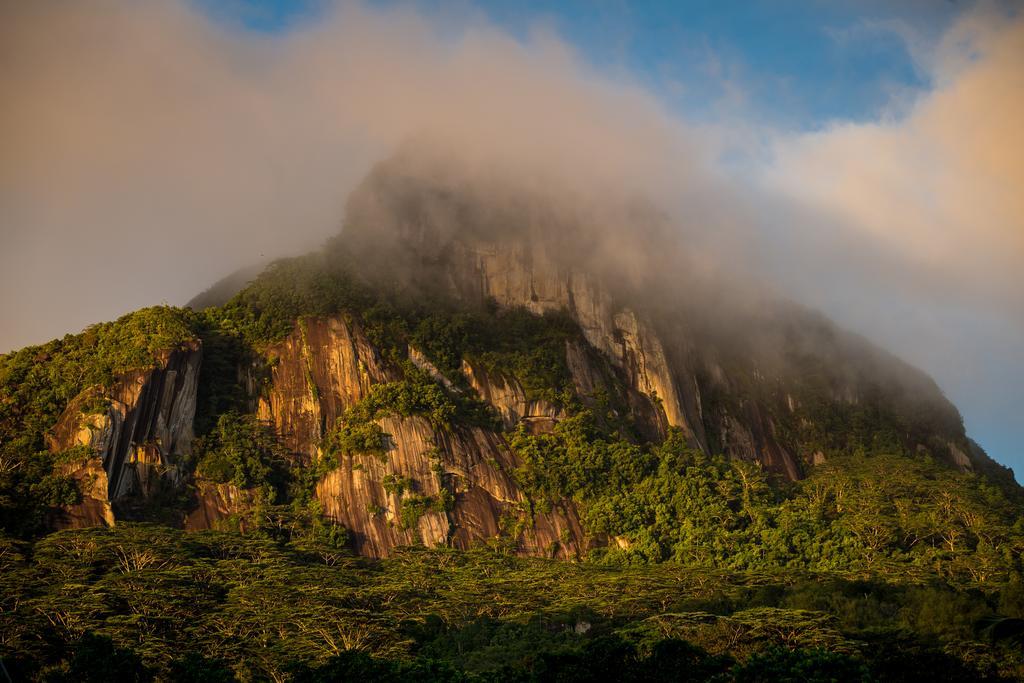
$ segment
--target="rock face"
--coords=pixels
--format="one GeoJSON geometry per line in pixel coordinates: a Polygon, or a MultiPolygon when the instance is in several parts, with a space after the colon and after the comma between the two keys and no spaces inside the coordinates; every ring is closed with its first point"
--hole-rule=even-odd
{"type": "MultiPolygon", "coordinates": [[[[565,310],[579,325],[587,342],[617,373],[616,381],[627,394],[630,410],[649,439],[663,438],[669,426],[683,430],[691,446],[708,451],[712,450],[702,404],[700,380],[694,363],[672,361],[654,324],[628,306],[616,305],[614,298],[591,277],[556,263],[540,247],[528,249],[517,243],[467,243],[454,238],[440,262],[444,268],[443,273],[427,268],[430,280],[448,280],[450,292],[472,305],[489,299],[504,307],[522,307],[537,314],[565,310]]],[[[752,405],[735,414],[727,413],[710,420],[720,437],[723,451],[734,457],[760,462],[770,470],[794,480],[800,476],[801,465],[796,455],[779,443],[771,421],[761,416],[761,407],[752,405]]],[[[522,419],[551,420],[550,406],[530,406],[518,384],[502,377],[487,377],[488,388],[482,392],[477,379],[483,370],[464,365],[464,373],[482,397],[496,407],[508,426],[522,419]]],[[[593,378],[577,382],[581,395],[593,394],[593,378]]],[[[588,374],[580,364],[581,354],[570,352],[569,366],[588,374]]],[[[416,250],[416,237],[406,243],[416,250]]]]}
{"type": "MultiPolygon", "coordinates": [[[[337,465],[315,489],[326,515],[351,531],[356,551],[369,556],[385,556],[398,546],[421,542],[427,546],[446,545],[463,548],[495,538],[512,529],[511,543],[523,554],[573,557],[584,551],[584,536],[572,505],[531,517],[526,510],[526,500],[510,473],[518,465],[501,434],[476,427],[456,427],[449,431],[436,431],[425,419],[389,417],[378,421],[387,437],[385,455],[359,454],[341,456],[337,465]]],[[[373,384],[398,378],[386,366],[355,322],[338,317],[300,321],[294,333],[268,352],[274,361],[270,382],[259,405],[259,418],[273,425],[295,457],[309,462],[322,457],[320,441],[347,408],[365,396],[373,384]]],[[[466,365],[473,388],[497,408],[510,428],[522,420],[537,429],[549,429],[560,415],[558,409],[544,401],[527,401],[516,379],[494,376],[466,365]]],[[[208,494],[203,513],[189,516],[191,526],[226,516],[230,503],[208,494]]],[[[421,356],[418,364],[438,372],[421,356]]]]}
{"type": "Polygon", "coordinates": [[[229,518],[237,519],[239,530],[245,531],[246,527],[245,517],[256,502],[256,495],[254,491],[240,489],[229,483],[218,483],[200,480],[195,482],[195,506],[185,514],[183,526],[186,530],[196,530],[218,528],[229,518]]]}
{"type": "MultiPolygon", "coordinates": [[[[591,276],[557,264],[541,246],[528,249],[519,244],[489,243],[468,244],[454,240],[444,261],[453,292],[472,305],[489,299],[504,307],[522,307],[537,314],[566,310],[579,325],[587,342],[604,356],[622,375],[620,380],[634,399],[633,413],[648,413],[647,425],[652,436],[664,436],[668,426],[681,428],[695,447],[707,448],[695,405],[687,405],[658,336],[650,325],[628,307],[616,306],[612,297],[591,276]]],[[[516,388],[499,386],[495,398],[503,415],[530,409],[525,406],[514,406],[516,388]]]]}
{"type": "MultiPolygon", "coordinates": [[[[398,546],[419,543],[464,548],[501,538],[518,553],[568,558],[580,555],[587,547],[574,507],[568,502],[543,513],[531,514],[527,500],[510,474],[518,464],[501,433],[473,426],[437,431],[422,417],[388,417],[378,421],[387,437],[384,455],[344,455],[315,488],[326,516],[349,529],[356,551],[367,556],[386,556],[398,546]]],[[[216,528],[230,520],[244,528],[259,493],[209,481],[185,482],[182,465],[192,441],[202,349],[196,344],[164,354],[155,368],[126,373],[107,390],[86,390],[66,408],[48,439],[54,452],[83,447],[61,470],[78,481],[82,502],[59,512],[52,522],[58,528],[111,525],[120,519],[132,519],[162,491],[179,491],[188,484],[194,489],[193,504],[180,520],[185,529],[216,528]]],[[[343,313],[333,317],[300,319],[291,335],[265,352],[271,368],[265,387],[250,382],[257,417],[273,428],[292,458],[308,464],[322,457],[320,441],[347,409],[366,396],[373,385],[401,378],[400,372],[383,361],[356,321],[343,313]]],[[[523,421],[535,430],[549,430],[561,416],[560,409],[545,401],[529,401],[517,379],[483,371],[467,363],[464,369],[472,390],[494,406],[509,429],[523,421]]],[[[580,386],[591,392],[602,380],[582,349],[566,348],[574,360],[580,386]]],[[[410,348],[411,359],[449,387],[455,388],[423,355],[410,348]]]]}
{"type": "Polygon", "coordinates": [[[315,457],[319,441],[344,411],[366,395],[371,385],[397,378],[397,374],[388,371],[358,325],[346,322],[343,315],[332,318],[312,318],[299,321],[293,334],[269,350],[268,355],[272,367],[269,388],[259,399],[257,414],[260,419],[271,424],[292,453],[307,458],[315,457]]]}
{"type": "Polygon", "coordinates": [[[383,418],[380,423],[388,437],[389,447],[382,458],[375,455],[344,455],[339,467],[321,481],[316,491],[328,516],[353,531],[356,549],[362,554],[378,557],[387,555],[397,546],[421,542],[429,547],[445,545],[464,549],[481,542],[494,541],[511,530],[513,547],[522,554],[568,558],[578,556],[584,549],[582,530],[571,504],[545,514],[530,516],[523,506],[526,500],[509,473],[517,462],[499,434],[477,428],[460,428],[448,433],[436,433],[423,418],[414,418],[383,418]],[[439,502],[446,492],[452,499],[447,509],[439,502]],[[408,512],[411,505],[424,505],[419,514],[408,512]]]}
{"type": "Polygon", "coordinates": [[[560,408],[545,400],[528,398],[525,390],[515,377],[505,375],[499,372],[489,371],[464,359],[461,370],[472,388],[482,400],[491,405],[501,417],[504,426],[508,429],[512,429],[521,422],[527,423],[536,431],[548,431],[563,414],[560,408]]]}
{"type": "Polygon", "coordinates": [[[133,508],[143,505],[165,485],[176,487],[182,484],[181,460],[190,453],[202,349],[197,341],[185,347],[166,352],[158,360],[156,367],[130,372],[122,376],[108,390],[88,389],[67,406],[48,438],[51,450],[65,451],[79,445],[94,454],[82,464],[67,466],[67,473],[80,482],[84,501],[66,512],[66,521],[57,523],[74,526],[99,522],[111,523],[116,516],[131,518],[133,508]]]}
{"type": "MultiPolygon", "coordinates": [[[[668,427],[682,428],[692,446],[710,451],[701,401],[700,380],[690,364],[671,362],[656,327],[629,307],[616,307],[612,298],[586,277],[562,268],[539,253],[525,254],[519,247],[492,245],[471,249],[462,244],[452,247],[453,257],[445,263],[456,272],[476,274],[455,278],[463,287],[459,294],[468,300],[490,298],[507,307],[522,306],[537,313],[559,310],[568,311],[580,326],[589,344],[604,355],[619,372],[619,380],[629,393],[632,412],[637,415],[647,414],[647,434],[652,438],[663,437],[668,427]],[[479,286],[467,289],[465,283],[475,283],[479,286]],[[469,260],[457,266],[459,257],[469,260]]],[[[765,417],[763,406],[751,403],[735,413],[725,412],[712,423],[721,436],[722,450],[733,457],[760,462],[771,471],[795,480],[801,473],[801,465],[796,455],[780,443],[772,419],[765,417]]],[[[507,387],[498,382],[496,391],[486,397],[498,407],[503,416],[522,416],[531,410],[516,393],[515,385],[507,387]]]]}
{"type": "Polygon", "coordinates": [[[77,483],[82,497],[80,503],[54,511],[51,525],[57,528],[80,528],[98,526],[114,526],[115,518],[108,494],[108,478],[101,459],[97,457],[89,457],[79,461],[65,464],[60,469],[61,473],[74,479],[77,483]]]}

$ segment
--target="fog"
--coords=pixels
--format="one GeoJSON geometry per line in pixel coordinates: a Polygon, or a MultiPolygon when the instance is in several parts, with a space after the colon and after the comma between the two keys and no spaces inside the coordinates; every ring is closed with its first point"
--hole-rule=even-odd
{"type": "MultiPolygon", "coordinates": [[[[989,9],[969,12],[938,45],[918,49],[919,66],[935,86],[899,112],[870,123],[838,123],[811,133],[691,124],[626,76],[596,72],[557,36],[542,30],[518,41],[479,18],[423,16],[410,9],[374,10],[348,2],[278,36],[217,25],[187,2],[75,1],[34,0],[0,7],[0,351],[36,343],[145,305],[184,302],[235,268],[312,249],[341,228],[347,195],[376,163],[412,142],[433,149],[431,173],[493,179],[572,199],[594,227],[588,250],[635,272],[666,267],[665,254],[686,253],[686,265],[779,291],[824,311],[929,371],[974,423],[1003,438],[1011,432],[1024,380],[1024,290],[1020,273],[1024,252],[1024,20],[989,9]],[[636,200],[665,214],[662,233],[683,251],[660,249],[618,209],[636,200]]],[[[993,452],[1012,465],[1018,453],[993,452]]]]}

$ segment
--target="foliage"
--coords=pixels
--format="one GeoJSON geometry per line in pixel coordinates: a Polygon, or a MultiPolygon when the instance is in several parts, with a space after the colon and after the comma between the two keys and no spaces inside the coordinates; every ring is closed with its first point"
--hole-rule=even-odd
{"type": "Polygon", "coordinates": [[[225,334],[243,339],[248,344],[259,349],[283,338],[293,331],[296,320],[304,316],[330,315],[345,309],[365,310],[372,304],[373,298],[369,291],[355,280],[342,263],[330,263],[321,253],[302,257],[279,260],[266,269],[260,276],[222,307],[207,310],[208,317],[213,325],[225,334]]]}
{"type": "Polygon", "coordinates": [[[17,452],[43,448],[42,436],[55,422],[67,404],[87,388],[111,385],[117,376],[129,370],[154,367],[160,355],[195,340],[189,312],[166,307],[140,309],[113,322],[94,325],[77,335],[69,335],[40,346],[28,347],[0,357],[0,427],[3,437],[3,456],[17,457],[17,452]]]}
{"type": "Polygon", "coordinates": [[[551,502],[570,497],[583,501],[594,499],[606,490],[620,490],[639,481],[653,468],[655,461],[651,454],[640,447],[627,441],[606,439],[600,434],[590,413],[582,412],[574,416],[559,422],[551,433],[532,434],[522,426],[511,437],[510,444],[524,464],[516,471],[517,482],[535,499],[551,502]]]}
{"type": "Polygon", "coordinates": [[[735,680],[739,683],[831,683],[835,681],[853,682],[860,681],[866,682],[871,680],[866,666],[852,657],[843,654],[819,650],[789,650],[784,648],[774,647],[763,653],[756,654],[747,662],[734,670],[735,680]]]}
{"type": "Polygon", "coordinates": [[[520,307],[502,311],[493,306],[481,311],[435,311],[420,316],[411,338],[412,345],[424,351],[448,377],[461,377],[462,359],[470,359],[488,371],[514,377],[522,386],[529,400],[544,399],[557,404],[566,403],[568,395],[574,395],[572,380],[566,362],[566,341],[581,338],[579,328],[569,316],[561,312],[551,312],[537,316],[520,307]]]}
{"type": "Polygon", "coordinates": [[[416,529],[420,518],[429,512],[445,513],[451,511],[454,501],[452,495],[448,490],[442,488],[439,494],[435,496],[409,495],[401,497],[399,516],[401,528],[406,529],[416,529]]]}
{"type": "Polygon", "coordinates": [[[373,385],[367,396],[348,410],[345,420],[356,422],[367,422],[381,417],[394,416],[408,417],[416,415],[425,417],[435,428],[441,429],[450,425],[458,410],[456,404],[443,387],[426,372],[409,363],[404,369],[404,380],[373,385]]]}
{"type": "Polygon", "coordinates": [[[44,475],[38,482],[30,486],[30,495],[42,506],[50,508],[73,505],[81,501],[81,493],[75,481],[71,477],[54,474],[44,475]]]}
{"type": "Polygon", "coordinates": [[[269,483],[279,487],[283,484],[281,471],[284,467],[284,457],[277,443],[277,438],[272,429],[261,423],[252,415],[227,412],[220,416],[214,429],[204,437],[197,439],[195,446],[197,457],[197,473],[204,478],[220,483],[230,483],[239,488],[249,488],[269,483]]]}
{"type": "Polygon", "coordinates": [[[259,387],[267,378],[268,370],[266,361],[236,332],[222,328],[218,309],[210,309],[197,314],[195,328],[202,341],[203,355],[197,390],[196,403],[195,430],[198,435],[205,435],[215,427],[220,416],[227,412],[247,412],[250,388],[246,386],[245,374],[250,374],[259,387]]]}
{"type": "Polygon", "coordinates": [[[426,371],[408,362],[402,364],[404,379],[373,385],[365,397],[349,408],[325,437],[321,445],[323,452],[329,456],[361,453],[385,456],[386,436],[376,421],[386,417],[410,417],[417,416],[425,418],[435,430],[448,430],[457,422],[489,426],[495,426],[494,417],[486,406],[464,395],[449,392],[426,371]]]}
{"type": "Polygon", "coordinates": [[[412,490],[412,481],[406,478],[392,474],[387,474],[382,481],[382,486],[387,493],[400,496],[407,490],[412,490]]]}
{"type": "Polygon", "coordinates": [[[994,616],[1007,584],[977,591],[942,582],[928,586],[879,578],[852,580],[833,573],[756,573],[685,568],[669,564],[619,567],[509,557],[486,550],[407,549],[379,562],[353,556],[328,546],[254,533],[184,532],[156,526],[121,524],[114,528],[58,532],[0,558],[0,656],[16,680],[333,680],[345,675],[393,680],[800,680],[1012,680],[1024,673],[1024,659],[1018,647],[986,639],[978,617],[994,616]]]}
{"type": "Polygon", "coordinates": [[[522,463],[515,476],[535,504],[545,507],[563,498],[573,498],[580,506],[585,527],[592,534],[615,538],[616,542],[593,552],[593,559],[605,562],[676,562],[689,566],[709,566],[752,570],[789,567],[822,570],[850,570],[885,567],[898,572],[923,572],[978,581],[1004,580],[1019,569],[1024,543],[1024,526],[1018,505],[982,476],[958,472],[924,458],[883,455],[839,457],[813,471],[808,478],[787,487],[772,486],[759,466],[709,455],[688,447],[683,434],[674,430],[662,444],[642,446],[601,434],[586,413],[561,421],[550,434],[532,434],[521,428],[509,441],[522,463]]]}
{"type": "Polygon", "coordinates": [[[352,421],[344,421],[326,436],[322,445],[323,452],[330,455],[349,454],[359,454],[363,453],[383,456],[385,452],[385,435],[381,427],[375,422],[352,421]]]}
{"type": "MultiPolygon", "coordinates": [[[[809,461],[815,452],[830,456],[878,453],[914,455],[921,446],[937,453],[947,453],[951,444],[968,452],[961,415],[928,377],[851,334],[845,333],[818,315],[780,311],[754,325],[749,335],[740,338],[718,339],[717,350],[732,381],[726,386],[702,375],[702,405],[705,414],[741,414],[744,404],[755,402],[769,415],[779,438],[809,461]]],[[[718,429],[711,429],[708,434],[713,450],[720,450],[718,429]]]]}
{"type": "Polygon", "coordinates": [[[539,317],[523,309],[501,310],[492,305],[475,310],[429,292],[390,289],[379,285],[372,287],[353,275],[352,257],[338,247],[327,252],[276,262],[224,306],[203,311],[207,331],[260,351],[294,331],[295,321],[305,317],[333,315],[343,311],[358,320],[365,333],[386,360],[397,363],[404,361],[409,344],[426,354],[444,375],[461,387],[465,383],[461,369],[462,360],[470,357],[489,369],[517,377],[531,399],[542,398],[558,402],[564,400],[572,385],[565,359],[565,340],[581,338],[579,328],[568,315],[556,311],[539,317]]]}

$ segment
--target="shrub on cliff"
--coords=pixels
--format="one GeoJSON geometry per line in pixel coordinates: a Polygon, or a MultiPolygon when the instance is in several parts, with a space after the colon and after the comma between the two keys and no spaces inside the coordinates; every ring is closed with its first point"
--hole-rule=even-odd
{"type": "Polygon", "coordinates": [[[273,430],[259,422],[255,416],[229,412],[220,416],[214,429],[207,435],[197,440],[195,446],[198,475],[219,483],[230,483],[242,489],[269,484],[279,489],[285,484],[284,459],[273,430]]]}
{"type": "Polygon", "coordinates": [[[350,420],[344,422],[329,432],[321,445],[323,452],[329,456],[360,454],[384,455],[386,446],[385,441],[386,436],[380,426],[373,422],[364,422],[356,420],[350,420]]]}

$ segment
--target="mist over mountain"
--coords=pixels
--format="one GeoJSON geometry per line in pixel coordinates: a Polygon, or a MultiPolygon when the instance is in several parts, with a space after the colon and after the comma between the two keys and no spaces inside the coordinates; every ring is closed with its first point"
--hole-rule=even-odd
{"type": "Polygon", "coordinates": [[[835,45],[883,32],[903,45],[920,81],[913,93],[892,93],[885,115],[799,131],[745,118],[734,74],[708,64],[731,103],[700,123],[647,81],[609,67],[546,28],[520,36],[480,14],[354,3],[267,6],[240,25],[216,2],[41,2],[0,6],[0,213],[5,239],[0,254],[0,349],[41,341],[0,355],[0,673],[14,680],[63,681],[554,681],[1007,681],[1024,679],[1024,491],[1013,476],[1013,412],[1024,360],[1013,341],[1022,332],[1019,120],[1024,28],[1019,12],[996,3],[956,10],[932,37],[897,20],[828,29],[835,45]],[[1005,446],[993,459],[980,444],[995,434],[1005,446]]]}
{"type": "MultiPolygon", "coordinates": [[[[377,166],[350,196],[343,231],[324,251],[328,260],[334,248],[355,255],[360,275],[376,287],[392,289],[405,297],[455,297],[474,306],[491,299],[504,306],[523,306],[536,313],[567,310],[577,319],[595,346],[609,352],[614,345],[616,311],[635,311],[662,336],[659,342],[678,371],[695,375],[722,374],[721,365],[745,366],[748,373],[769,376],[783,383],[804,379],[800,361],[811,357],[829,369],[834,386],[849,385],[847,400],[864,390],[917,405],[908,411],[928,410],[950,425],[948,434],[958,435],[958,451],[966,451],[961,417],[929,377],[771,289],[753,273],[738,273],[722,268],[685,239],[685,231],[647,199],[576,193],[554,180],[531,185],[497,167],[468,169],[457,159],[426,146],[409,144],[393,157],[377,166]]],[[[696,376],[668,378],[669,387],[698,385],[696,376]]]]}
{"type": "MultiPolygon", "coordinates": [[[[279,34],[263,35],[216,22],[192,3],[104,1],[88,8],[44,1],[3,6],[4,148],[0,169],[5,245],[2,261],[3,350],[15,349],[157,301],[183,303],[226,273],[255,263],[304,253],[337,232],[347,195],[375,164],[408,140],[424,138],[470,165],[500,164],[536,186],[557,175],[561,186],[582,195],[642,198],[667,214],[683,236],[694,267],[727,270],[817,309],[931,372],[1006,461],[1017,457],[1012,429],[1024,362],[1014,341],[1022,334],[1017,266],[1020,261],[1017,134],[1021,21],[1012,11],[996,6],[972,7],[928,40],[899,24],[861,26],[860,32],[890,31],[905,42],[927,90],[897,93],[872,120],[816,122],[809,131],[768,126],[727,108],[711,122],[689,120],[633,73],[594,67],[576,47],[546,28],[516,36],[481,15],[328,3],[279,34]],[[148,256],[106,265],[111,244],[137,244],[148,256]]],[[[687,100],[704,100],[698,89],[687,100]]]]}

